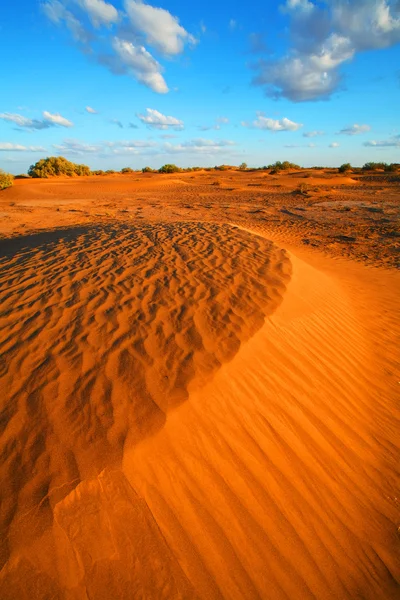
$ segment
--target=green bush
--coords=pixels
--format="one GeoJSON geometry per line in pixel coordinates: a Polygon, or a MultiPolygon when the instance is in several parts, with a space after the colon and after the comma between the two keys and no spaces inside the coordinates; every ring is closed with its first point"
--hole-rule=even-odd
{"type": "Polygon", "coordinates": [[[385,169],[385,172],[398,172],[396,171],[400,169],[400,164],[396,163],[386,164],[384,171],[385,169]]]}
{"type": "Polygon", "coordinates": [[[152,173],[155,171],[150,167],[147,166],[142,169],[142,173],[152,173]]]}
{"type": "Polygon", "coordinates": [[[0,190],[2,190],[12,186],[13,182],[14,176],[8,173],[7,173],[0,169],[0,190]]]}
{"type": "Polygon", "coordinates": [[[366,171],[385,170],[387,166],[387,164],[382,162],[368,162],[367,164],[366,162],[362,168],[362,170],[366,171]]]}
{"type": "Polygon", "coordinates": [[[31,165],[28,171],[28,175],[34,178],[45,178],[64,175],[71,176],[83,176],[91,174],[90,168],[86,165],[76,164],[69,161],[63,157],[48,157],[48,158],[40,160],[33,165],[31,165]]]}
{"type": "Polygon", "coordinates": [[[244,162],[240,164],[239,169],[240,170],[246,170],[248,166],[247,163],[244,162]]]}
{"type": "Polygon", "coordinates": [[[134,170],[133,169],[129,167],[126,167],[121,169],[121,174],[129,174],[134,173],[134,170]]]}
{"type": "Polygon", "coordinates": [[[341,165],[338,170],[339,173],[344,173],[352,170],[352,167],[350,163],[345,163],[341,165]]]}
{"type": "Polygon", "coordinates": [[[96,170],[91,172],[93,173],[91,174],[95,175],[100,176],[104,175],[104,171],[102,170],[96,170]]]}
{"type": "Polygon", "coordinates": [[[181,169],[177,166],[174,164],[165,164],[157,171],[160,173],[176,173],[181,171],[181,169]]]}
{"type": "Polygon", "coordinates": [[[275,163],[268,166],[268,169],[272,169],[276,172],[283,170],[296,169],[300,169],[301,167],[300,166],[295,164],[288,161],[276,161],[275,163]]]}

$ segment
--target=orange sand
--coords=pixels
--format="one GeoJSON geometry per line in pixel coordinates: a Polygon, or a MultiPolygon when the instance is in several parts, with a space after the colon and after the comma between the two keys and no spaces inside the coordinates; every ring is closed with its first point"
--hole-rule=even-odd
{"type": "MultiPolygon", "coordinates": [[[[175,598],[278,599],[396,599],[400,597],[399,359],[398,355],[400,273],[337,258],[336,245],[325,244],[326,235],[343,235],[341,217],[326,211],[331,230],[307,229],[322,247],[301,244],[307,225],[289,227],[290,220],[274,221],[280,209],[269,194],[256,202],[243,189],[261,181],[258,174],[222,174],[219,187],[237,186],[237,190],[215,190],[215,173],[195,176],[88,178],[81,181],[23,181],[0,195],[1,210],[5,212],[3,233],[21,236],[0,240],[1,458],[1,549],[0,596],[2,600],[175,598]]],[[[364,262],[380,263],[377,251],[364,235],[364,213],[353,215],[353,229],[367,254],[364,262]]],[[[343,241],[351,257],[360,258],[355,243],[343,241]]]]}

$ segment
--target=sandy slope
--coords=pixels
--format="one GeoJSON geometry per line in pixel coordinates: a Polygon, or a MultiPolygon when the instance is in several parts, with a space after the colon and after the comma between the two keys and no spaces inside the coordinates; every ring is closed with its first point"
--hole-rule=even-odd
{"type": "MultiPolygon", "coordinates": [[[[44,233],[2,244],[0,311],[2,363],[1,394],[2,569],[0,579],[1,600],[147,598],[395,599],[400,596],[399,404],[398,311],[399,274],[326,259],[299,249],[291,240],[289,256],[265,238],[229,225],[201,222],[115,223],[78,225],[74,230],[44,233]]],[[[268,224],[260,224],[256,231],[268,237],[268,224]]],[[[278,233],[275,243],[285,247],[284,232],[278,233]]]]}

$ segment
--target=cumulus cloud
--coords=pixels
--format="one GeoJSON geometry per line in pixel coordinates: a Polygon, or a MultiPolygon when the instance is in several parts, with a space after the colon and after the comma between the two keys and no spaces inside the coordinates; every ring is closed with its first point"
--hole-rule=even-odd
{"type": "Polygon", "coordinates": [[[363,145],[367,147],[395,147],[400,148],[400,135],[396,135],[398,136],[393,136],[385,140],[371,140],[364,143],[363,145]]]}
{"type": "Polygon", "coordinates": [[[86,106],[85,110],[90,114],[98,114],[98,111],[97,111],[91,107],[90,106],[86,106]]]}
{"type": "Polygon", "coordinates": [[[161,65],[154,58],[143,46],[134,46],[131,42],[115,37],[112,45],[119,59],[120,63],[118,66],[121,72],[130,72],[139,82],[144,84],[157,93],[167,93],[168,89],[167,85],[161,73],[162,69],[161,65]]]}
{"type": "Polygon", "coordinates": [[[254,80],[255,84],[264,86],[267,94],[277,98],[284,97],[295,102],[328,99],[339,87],[341,83],[340,66],[349,61],[360,51],[389,47],[400,42],[400,14],[398,0],[332,0],[322,3],[309,0],[287,0],[281,7],[289,19],[289,27],[291,46],[286,55],[274,60],[260,61],[257,67],[259,72],[254,80]]]}
{"type": "Polygon", "coordinates": [[[46,152],[46,149],[40,146],[26,146],[18,144],[4,142],[0,142],[0,151],[10,151],[15,152],[13,151],[21,152],[19,151],[32,152],[46,152]]]}
{"type": "Polygon", "coordinates": [[[358,135],[364,133],[365,133],[371,130],[370,126],[366,124],[361,125],[357,124],[354,124],[354,125],[344,128],[338,132],[338,134],[349,135],[353,136],[354,135],[358,135]]]}
{"type": "Polygon", "coordinates": [[[183,51],[185,43],[196,44],[196,39],[181,26],[178,19],[166,10],[161,8],[157,8],[143,2],[132,0],[125,0],[125,8],[130,20],[130,24],[133,30],[138,33],[144,35],[147,43],[163,54],[170,55],[175,55],[179,54],[183,51]]]}
{"type": "Polygon", "coordinates": [[[73,127],[73,123],[58,113],[53,114],[47,111],[44,111],[43,114],[44,120],[54,125],[57,125],[68,128],[73,127]]]}
{"type": "Polygon", "coordinates": [[[279,119],[277,120],[263,116],[261,113],[257,113],[257,119],[251,123],[245,122],[240,123],[245,127],[251,127],[275,132],[286,131],[296,131],[301,128],[303,124],[294,122],[286,118],[279,119]]]}
{"type": "Polygon", "coordinates": [[[103,24],[106,25],[110,25],[118,21],[119,17],[117,9],[111,4],[104,2],[104,0],[75,0],[80,7],[86,12],[94,26],[98,27],[103,24]]]}
{"type": "Polygon", "coordinates": [[[110,3],[103,0],[70,0],[63,2],[56,0],[45,0],[41,5],[44,13],[51,22],[57,25],[66,27],[80,46],[81,51],[88,55],[115,74],[131,76],[157,93],[168,93],[168,87],[162,74],[163,68],[148,49],[148,45],[163,55],[169,57],[182,53],[186,45],[194,45],[198,41],[180,25],[178,18],[165,9],[154,7],[141,1],[124,0],[125,11],[119,11],[110,3]],[[80,20],[79,8],[88,18],[80,20]],[[117,31],[110,28],[117,23],[119,27],[117,31]],[[64,5],[68,4],[68,10],[64,5]]]}
{"type": "Polygon", "coordinates": [[[325,132],[321,130],[311,130],[313,131],[305,132],[303,133],[303,137],[309,138],[313,138],[319,136],[321,136],[325,134],[325,132]]]}
{"type": "Polygon", "coordinates": [[[18,127],[33,130],[40,130],[49,128],[55,126],[72,127],[73,123],[57,113],[55,115],[45,111],[43,113],[43,119],[31,119],[18,114],[10,113],[0,113],[0,119],[14,123],[18,127]]]}
{"type": "Polygon", "coordinates": [[[137,114],[138,118],[146,125],[151,128],[165,130],[172,129],[177,130],[181,130],[185,127],[183,121],[171,116],[167,116],[154,109],[146,108],[146,114],[137,114]]]}
{"type": "Polygon", "coordinates": [[[340,146],[341,145],[337,142],[333,142],[328,146],[331,148],[336,148],[340,146]]]}
{"type": "Polygon", "coordinates": [[[64,24],[71,33],[75,40],[83,44],[88,44],[92,38],[91,34],[87,31],[79,20],[57,0],[49,0],[41,5],[43,11],[50,21],[57,25],[61,25],[64,24]]]}

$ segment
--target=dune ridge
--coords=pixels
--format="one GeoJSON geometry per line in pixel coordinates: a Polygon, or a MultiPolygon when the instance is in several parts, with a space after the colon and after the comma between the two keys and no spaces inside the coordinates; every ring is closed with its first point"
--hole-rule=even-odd
{"type": "Polygon", "coordinates": [[[284,252],[269,242],[230,227],[195,222],[144,225],[101,225],[44,233],[15,240],[4,249],[0,267],[1,303],[0,307],[1,349],[4,359],[0,383],[3,399],[1,419],[2,429],[1,479],[3,483],[3,564],[13,549],[26,546],[51,526],[54,506],[83,480],[97,476],[104,468],[120,466],[124,448],[134,445],[164,425],[168,411],[188,399],[189,390],[203,385],[223,363],[232,359],[242,343],[261,327],[265,317],[280,304],[290,272],[290,264],[284,252]]]}

